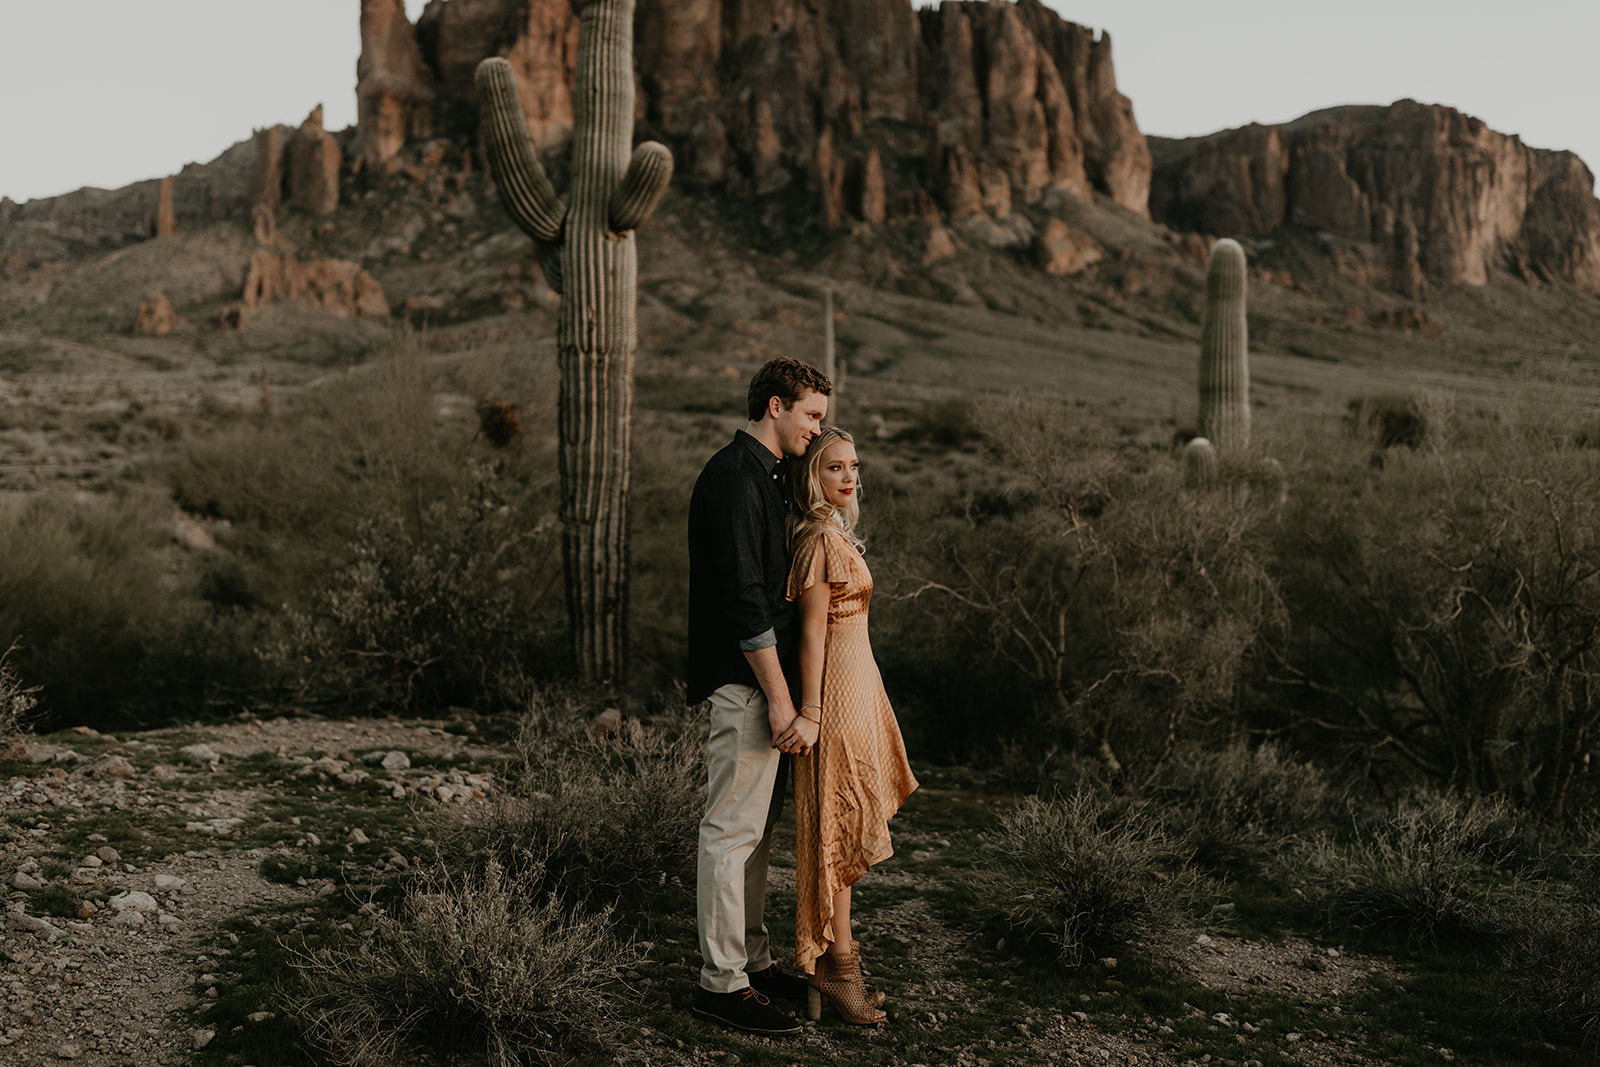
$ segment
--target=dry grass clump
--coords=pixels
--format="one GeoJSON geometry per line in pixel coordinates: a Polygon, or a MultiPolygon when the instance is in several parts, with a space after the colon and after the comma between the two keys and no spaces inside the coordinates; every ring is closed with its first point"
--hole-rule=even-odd
{"type": "Polygon", "coordinates": [[[1510,855],[1516,833],[1508,804],[1495,799],[1467,801],[1444,795],[1428,795],[1405,803],[1346,842],[1325,834],[1296,852],[1288,862],[1307,879],[1307,892],[1317,910],[1332,924],[1393,934],[1415,943],[1455,942],[1499,933],[1513,924],[1518,888],[1499,876],[1499,867],[1510,855]]]}
{"type": "Polygon", "coordinates": [[[1194,900],[1200,879],[1188,864],[1190,849],[1151,815],[1081,787],[1070,795],[1028,799],[1001,820],[1001,826],[985,843],[993,862],[983,880],[996,899],[1007,900],[1010,921],[1030,936],[1042,936],[1055,944],[1065,962],[1075,965],[1117,945],[1162,934],[1181,924],[1194,900]]]}
{"type": "Polygon", "coordinates": [[[643,905],[665,893],[692,892],[698,825],[704,809],[705,781],[702,738],[666,725],[645,725],[619,717],[614,732],[590,728],[571,701],[537,699],[519,736],[519,764],[508,773],[505,791],[475,817],[455,846],[474,856],[497,855],[528,894],[553,893],[572,904],[594,898],[643,905]]]}
{"type": "Polygon", "coordinates": [[[1172,825],[1188,833],[1198,854],[1212,860],[1231,860],[1247,856],[1263,856],[1281,848],[1285,839],[1304,834],[1326,824],[1333,812],[1332,793],[1326,774],[1314,765],[1295,761],[1281,746],[1271,743],[1254,746],[1236,740],[1220,750],[1188,748],[1163,767],[1149,788],[1150,795],[1169,809],[1172,825]]]}
{"type": "Polygon", "coordinates": [[[1508,1022],[1521,1028],[1560,1036],[1581,1034],[1591,1045],[1600,1039],[1600,938],[1600,869],[1594,863],[1573,893],[1547,893],[1534,897],[1517,911],[1515,928],[1504,938],[1500,954],[1510,993],[1503,1007],[1508,1022]]]}
{"type": "Polygon", "coordinates": [[[428,1057],[486,1063],[493,1067],[560,1062],[574,1055],[604,1053],[614,1046],[622,1000],[621,974],[638,963],[637,950],[616,938],[610,907],[587,913],[566,908],[552,896],[537,904],[491,860],[478,876],[464,877],[438,870],[419,877],[408,889],[398,915],[377,914],[373,936],[359,948],[300,953],[295,962],[301,988],[285,995],[287,1012],[301,1022],[310,1038],[340,1062],[359,1067],[415,1062],[428,1057]]]}

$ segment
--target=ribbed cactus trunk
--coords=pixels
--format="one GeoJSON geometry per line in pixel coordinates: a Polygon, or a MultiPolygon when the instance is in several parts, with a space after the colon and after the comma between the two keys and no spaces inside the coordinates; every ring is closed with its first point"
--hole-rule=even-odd
{"type": "Polygon", "coordinates": [[[550,285],[562,295],[558,327],[560,460],[565,584],[573,659],[584,680],[618,684],[625,675],[629,568],[628,545],[634,364],[637,346],[635,229],[648,219],[671,177],[672,159],[666,147],[648,142],[630,154],[634,109],[632,46],[634,0],[585,0],[581,4],[575,95],[570,202],[559,200],[543,170],[527,129],[511,67],[504,59],[485,59],[476,73],[483,127],[502,203],[534,241],[550,285]]]}
{"type": "Polygon", "coordinates": [[[1245,253],[1237,241],[1225,238],[1217,242],[1210,253],[1206,284],[1206,302],[1202,333],[1200,368],[1200,430],[1222,453],[1247,449],[1250,437],[1248,338],[1246,314],[1247,271],[1245,253]]]}

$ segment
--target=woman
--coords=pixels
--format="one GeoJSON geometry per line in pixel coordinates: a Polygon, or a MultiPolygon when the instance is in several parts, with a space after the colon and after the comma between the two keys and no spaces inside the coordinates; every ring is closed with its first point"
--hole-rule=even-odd
{"type": "Polygon", "coordinates": [[[794,556],[787,597],[798,602],[801,624],[800,677],[802,718],[778,744],[797,743],[795,763],[797,915],[795,964],[809,974],[809,1015],[818,1020],[824,996],[850,1024],[869,1025],[883,1021],[882,996],[866,994],[850,923],[851,887],[870,866],[893,855],[887,822],[917,785],[907,761],[903,742],[869,645],[866,619],[873,581],[861,554],[862,541],[853,532],[859,513],[859,463],[851,435],[829,427],[813,440],[791,474],[790,541],[794,556]]]}

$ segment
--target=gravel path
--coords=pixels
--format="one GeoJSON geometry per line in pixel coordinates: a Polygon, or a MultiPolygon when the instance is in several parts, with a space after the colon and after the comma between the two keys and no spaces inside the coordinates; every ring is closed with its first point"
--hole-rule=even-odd
{"type": "MultiPolygon", "coordinates": [[[[272,789],[262,777],[229,773],[236,761],[266,755],[280,771],[397,803],[468,804],[481,801],[492,788],[488,777],[448,765],[505,754],[446,732],[438,722],[281,720],[147,733],[123,740],[82,730],[80,743],[27,742],[28,773],[0,780],[0,871],[8,897],[0,934],[0,1064],[17,1065],[69,1062],[126,1067],[175,1064],[216,1036],[214,1029],[193,1026],[193,1008],[215,994],[214,981],[228,977],[236,936],[223,932],[222,923],[257,910],[295,908],[335,889],[330,878],[287,885],[262,877],[262,861],[274,855],[290,856],[321,840],[294,822],[276,828],[260,812],[272,789]],[[188,845],[152,857],[124,855],[96,825],[129,835],[128,826],[156,832],[159,840],[188,845]],[[40,906],[66,901],[70,914],[50,914],[40,906]]],[[[390,849],[389,863],[407,863],[400,850],[390,849]]],[[[271,1006],[263,1003],[253,1020],[268,1019],[271,1006]]]]}

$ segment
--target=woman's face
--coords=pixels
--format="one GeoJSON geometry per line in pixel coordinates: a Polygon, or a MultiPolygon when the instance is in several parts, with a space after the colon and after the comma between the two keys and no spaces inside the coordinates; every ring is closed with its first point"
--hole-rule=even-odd
{"type": "Polygon", "coordinates": [[[853,499],[859,484],[859,463],[854,445],[850,442],[841,440],[830,444],[819,457],[817,472],[825,501],[836,508],[845,509],[853,499]]]}

